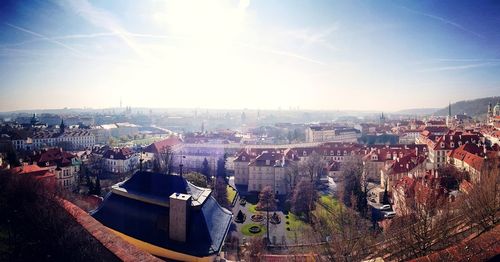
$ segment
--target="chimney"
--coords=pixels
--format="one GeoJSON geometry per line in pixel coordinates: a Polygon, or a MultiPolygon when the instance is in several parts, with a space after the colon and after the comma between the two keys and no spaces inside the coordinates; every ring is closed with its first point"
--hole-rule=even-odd
{"type": "Polygon", "coordinates": [[[180,242],[187,242],[188,226],[188,220],[190,211],[191,201],[191,195],[177,193],[173,193],[169,198],[169,239],[180,242]]]}

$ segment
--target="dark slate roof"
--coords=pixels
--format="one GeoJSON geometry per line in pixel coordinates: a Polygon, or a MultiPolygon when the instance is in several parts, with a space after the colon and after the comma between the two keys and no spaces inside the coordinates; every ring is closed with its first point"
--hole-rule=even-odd
{"type": "Polygon", "coordinates": [[[113,193],[109,193],[101,207],[90,214],[105,226],[129,236],[160,247],[194,256],[201,257],[208,256],[219,252],[231,223],[232,215],[226,210],[221,207],[211,195],[205,202],[201,209],[192,209],[189,220],[187,241],[183,243],[172,241],[169,238],[168,227],[169,219],[169,208],[140,201],[113,193]]]}
{"type": "MultiPolygon", "coordinates": [[[[169,220],[169,210],[168,206],[154,204],[130,198],[112,191],[108,195],[100,207],[96,210],[91,212],[91,215],[107,227],[139,240],[167,249],[198,257],[209,256],[218,253],[221,249],[232,219],[232,213],[220,206],[212,196],[207,197],[201,207],[191,207],[188,222],[187,242],[182,243],[169,240],[168,226],[169,220]]],[[[159,199],[168,200],[171,193],[200,194],[205,190],[188,183],[183,177],[147,172],[137,172],[130,179],[119,185],[130,193],[159,199]]]]}
{"type": "Polygon", "coordinates": [[[195,186],[188,182],[182,177],[175,175],[168,175],[143,171],[135,173],[131,178],[119,185],[119,187],[125,189],[131,193],[165,201],[168,201],[171,194],[176,193],[188,194],[192,195],[193,199],[196,199],[203,193],[204,189],[195,186]]]}

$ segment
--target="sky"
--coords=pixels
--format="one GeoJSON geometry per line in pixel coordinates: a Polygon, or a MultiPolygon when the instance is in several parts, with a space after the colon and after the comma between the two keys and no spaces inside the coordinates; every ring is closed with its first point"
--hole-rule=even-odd
{"type": "Polygon", "coordinates": [[[281,109],[295,108],[317,110],[371,110],[392,111],[411,108],[443,107],[450,102],[500,95],[500,1],[392,1],[222,0],[218,1],[166,0],[104,0],[100,1],[78,0],[56,0],[34,1],[0,0],[0,111],[27,109],[88,108],[103,108],[123,106],[174,108],[281,109]]]}

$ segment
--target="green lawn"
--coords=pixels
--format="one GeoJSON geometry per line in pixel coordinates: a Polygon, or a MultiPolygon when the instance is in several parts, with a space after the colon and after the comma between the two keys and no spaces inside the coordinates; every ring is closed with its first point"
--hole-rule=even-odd
{"type": "Polygon", "coordinates": [[[246,236],[259,236],[263,235],[266,231],[266,230],[265,226],[261,225],[257,223],[250,223],[243,225],[241,229],[241,233],[246,236]],[[249,232],[249,228],[253,226],[259,226],[261,229],[262,230],[258,233],[253,233],[249,232]]]}
{"type": "Polygon", "coordinates": [[[330,196],[326,195],[322,195],[319,200],[319,203],[323,204],[325,206],[330,210],[333,211],[338,210],[340,204],[338,200],[330,196]]]}
{"type": "Polygon", "coordinates": [[[230,204],[232,204],[237,193],[236,190],[231,187],[232,186],[227,185],[227,197],[230,204]]]}
{"type": "Polygon", "coordinates": [[[246,206],[249,212],[253,214],[257,213],[258,211],[256,209],[256,205],[258,204],[252,204],[247,201],[246,206]]]}
{"type": "Polygon", "coordinates": [[[149,138],[133,140],[129,141],[131,142],[138,145],[149,145],[155,142],[160,141],[166,138],[154,137],[149,137],[149,138]]]}
{"type": "Polygon", "coordinates": [[[307,228],[311,226],[310,225],[303,221],[296,215],[290,212],[288,214],[288,218],[285,219],[285,223],[288,222],[285,226],[291,229],[290,230],[289,232],[287,229],[287,236],[292,239],[295,235],[300,236],[302,231],[307,228]]]}

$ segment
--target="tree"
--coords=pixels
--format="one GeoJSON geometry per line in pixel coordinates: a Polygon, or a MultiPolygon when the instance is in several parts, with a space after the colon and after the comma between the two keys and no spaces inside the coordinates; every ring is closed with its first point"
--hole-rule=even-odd
{"type": "Polygon", "coordinates": [[[97,176],[95,181],[94,190],[93,194],[99,196],[101,195],[101,188],[99,176],[97,176]]]}
{"type": "Polygon", "coordinates": [[[203,175],[199,173],[193,172],[191,172],[183,176],[188,181],[197,186],[206,188],[207,186],[207,178],[203,175]]]}
{"type": "Polygon", "coordinates": [[[244,213],[240,210],[239,210],[236,217],[235,221],[241,223],[242,223],[245,221],[245,217],[246,218],[244,213]]]}
{"type": "Polygon", "coordinates": [[[207,181],[209,181],[211,177],[210,167],[208,162],[207,158],[204,158],[202,165],[202,168],[201,173],[206,177],[207,181]]]}
{"type": "Polygon", "coordinates": [[[0,261],[118,261],[117,257],[108,250],[85,229],[81,226],[69,212],[62,207],[61,200],[62,196],[55,188],[48,186],[43,179],[38,179],[28,175],[12,175],[0,170],[0,209],[3,213],[0,217],[0,228],[2,233],[0,239],[0,261]]]}
{"type": "Polygon", "coordinates": [[[218,159],[217,164],[217,172],[216,176],[219,177],[225,178],[226,176],[226,169],[225,164],[226,166],[226,161],[227,157],[225,153],[224,156],[218,159]]]}
{"type": "Polygon", "coordinates": [[[312,211],[314,207],[315,197],[316,199],[316,193],[313,186],[312,182],[308,179],[302,178],[295,188],[293,194],[291,201],[292,211],[297,214],[304,213],[307,217],[309,221],[310,215],[310,211],[312,211]]]}
{"type": "Polygon", "coordinates": [[[228,208],[230,207],[230,202],[229,204],[227,189],[227,185],[224,180],[220,178],[216,178],[216,181],[214,189],[214,197],[221,206],[228,208]]]}
{"type": "Polygon", "coordinates": [[[289,188],[288,192],[293,192],[293,189],[300,174],[300,167],[298,164],[294,163],[290,164],[287,169],[286,167],[285,169],[285,182],[286,184],[289,188]]]}
{"type": "Polygon", "coordinates": [[[389,197],[387,187],[387,183],[385,183],[383,196],[382,200],[382,204],[385,205],[390,204],[389,199],[389,197]]]}
{"type": "Polygon", "coordinates": [[[327,240],[327,244],[318,246],[319,251],[325,254],[319,257],[320,261],[362,261],[368,254],[368,247],[373,244],[374,237],[370,230],[369,221],[363,218],[353,210],[348,208],[339,203],[339,207],[334,210],[329,210],[321,206],[313,212],[315,220],[314,226],[316,234],[319,234],[323,240],[327,240]]]}
{"type": "Polygon", "coordinates": [[[270,186],[265,186],[261,191],[259,194],[259,201],[256,207],[257,210],[265,210],[266,212],[266,218],[267,224],[266,222],[267,230],[267,238],[268,244],[270,240],[269,235],[269,212],[270,210],[274,210],[276,208],[276,204],[274,192],[273,188],[270,186]]]}
{"type": "Polygon", "coordinates": [[[355,207],[364,217],[366,214],[368,205],[367,200],[367,182],[363,173],[363,164],[360,158],[352,158],[342,164],[341,169],[341,173],[344,180],[340,189],[342,197],[344,204],[350,207],[355,207]]]}
{"type": "Polygon", "coordinates": [[[260,261],[261,256],[262,256],[265,251],[265,246],[266,246],[262,238],[258,237],[253,237],[249,239],[248,243],[246,243],[246,247],[244,253],[245,262],[246,261],[260,261]]]}
{"type": "Polygon", "coordinates": [[[445,188],[449,190],[458,190],[459,186],[459,185],[462,181],[468,177],[467,173],[462,171],[457,170],[455,167],[447,165],[448,166],[441,167],[437,169],[437,173],[440,179],[440,185],[445,188]]]}
{"type": "Polygon", "coordinates": [[[307,158],[303,164],[303,167],[309,176],[311,182],[318,182],[320,178],[323,173],[326,163],[323,159],[321,155],[314,151],[307,157],[307,158]]]}
{"type": "Polygon", "coordinates": [[[159,153],[155,154],[155,161],[153,164],[153,170],[155,170],[155,172],[160,172],[169,175],[173,172],[174,168],[173,163],[174,152],[170,146],[166,146],[161,149],[159,153]]]}
{"type": "Polygon", "coordinates": [[[500,206],[500,175],[499,158],[494,159],[488,159],[483,163],[484,167],[479,180],[472,184],[472,189],[461,199],[461,209],[462,213],[465,217],[467,222],[472,225],[477,224],[482,232],[489,230],[497,224],[500,220],[499,216],[500,206]]]}
{"type": "Polygon", "coordinates": [[[441,190],[415,190],[414,196],[405,199],[405,208],[401,210],[401,215],[392,219],[389,228],[385,231],[387,242],[384,246],[387,251],[393,256],[393,260],[406,260],[423,256],[448,246],[451,242],[451,236],[458,226],[454,222],[457,214],[456,210],[439,191],[441,190]]]}
{"type": "Polygon", "coordinates": [[[86,182],[88,189],[88,195],[92,195],[94,191],[94,185],[89,175],[87,173],[86,178],[86,182]]]}

